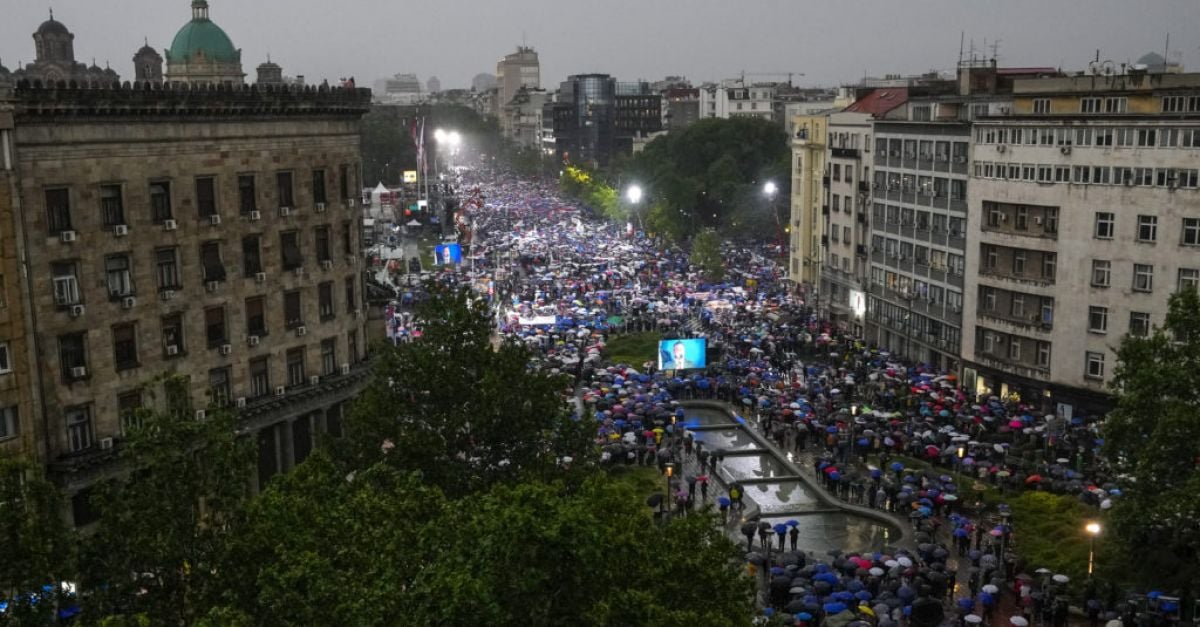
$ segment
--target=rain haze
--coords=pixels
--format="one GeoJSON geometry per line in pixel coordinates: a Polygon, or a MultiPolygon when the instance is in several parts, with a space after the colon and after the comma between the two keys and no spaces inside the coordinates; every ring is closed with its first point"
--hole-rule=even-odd
{"type": "MultiPolygon", "coordinates": [[[[242,50],[247,71],[270,57],[290,75],[304,74],[310,82],[352,76],[362,85],[401,72],[415,73],[423,80],[437,75],[443,88],[468,87],[476,73],[494,73],[497,60],[523,42],[539,51],[543,85],[554,85],[571,73],[605,72],[626,80],[681,75],[697,82],[754,74],[795,74],[798,85],[831,85],[854,82],[866,75],[909,74],[954,68],[962,35],[980,56],[991,56],[995,44],[1001,66],[1057,66],[1067,70],[1083,69],[1096,54],[1117,64],[1164,51],[1169,33],[1171,56],[1189,68],[1200,68],[1200,4],[1193,0],[1116,1],[1112,0],[897,1],[763,0],[722,1],[572,0],[456,0],[403,2],[300,0],[211,0],[211,15],[242,50]]],[[[113,67],[125,79],[132,77],[132,54],[146,41],[161,52],[190,16],[189,0],[58,0],[52,3],[6,0],[0,27],[0,60],[10,68],[34,58],[32,33],[53,8],[55,17],[75,33],[76,59],[113,67]]]]}

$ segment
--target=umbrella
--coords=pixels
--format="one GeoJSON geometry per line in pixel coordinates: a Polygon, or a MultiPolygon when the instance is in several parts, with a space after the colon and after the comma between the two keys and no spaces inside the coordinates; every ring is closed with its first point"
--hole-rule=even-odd
{"type": "Polygon", "coordinates": [[[1021,616],[1014,616],[1009,619],[1010,624],[1016,627],[1028,627],[1028,621],[1025,617],[1021,616]]]}
{"type": "Polygon", "coordinates": [[[999,589],[998,587],[992,584],[987,584],[982,587],[981,590],[989,594],[994,594],[998,593],[999,589]]]}
{"type": "Polygon", "coordinates": [[[1065,575],[1061,574],[1053,575],[1052,580],[1057,583],[1064,584],[1069,582],[1069,577],[1065,575]]]}
{"type": "Polygon", "coordinates": [[[648,497],[646,501],[646,505],[650,507],[656,507],[660,505],[664,499],[664,495],[661,493],[656,493],[648,497]]]}
{"type": "Polygon", "coordinates": [[[722,496],[717,499],[719,507],[728,507],[731,505],[731,501],[728,497],[722,496]]]}
{"type": "Polygon", "coordinates": [[[877,567],[873,567],[868,571],[871,576],[878,577],[883,576],[884,572],[882,568],[877,567]]]}

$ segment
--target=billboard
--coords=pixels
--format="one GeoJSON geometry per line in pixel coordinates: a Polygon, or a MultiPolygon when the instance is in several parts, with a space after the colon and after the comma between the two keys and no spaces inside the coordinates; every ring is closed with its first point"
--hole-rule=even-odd
{"type": "Polygon", "coordinates": [[[692,339],[674,339],[660,340],[658,348],[658,366],[660,370],[680,370],[706,368],[706,354],[707,342],[705,338],[694,338],[692,339]]]}
{"type": "Polygon", "coordinates": [[[457,243],[443,243],[435,246],[435,265],[441,265],[460,264],[462,260],[461,246],[457,243]]]}
{"type": "Polygon", "coordinates": [[[403,172],[403,179],[404,183],[417,183],[417,170],[407,170],[403,172]]]}

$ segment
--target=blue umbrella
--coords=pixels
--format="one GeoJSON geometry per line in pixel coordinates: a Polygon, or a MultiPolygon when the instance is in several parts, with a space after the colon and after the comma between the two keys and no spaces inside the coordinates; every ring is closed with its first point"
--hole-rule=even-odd
{"type": "Polygon", "coordinates": [[[838,602],[828,603],[823,606],[824,611],[830,615],[834,615],[846,610],[848,606],[844,603],[838,602]]]}
{"type": "Polygon", "coordinates": [[[790,519],[784,523],[786,525],[790,527],[796,527],[799,525],[799,521],[798,521],[794,519],[790,519]]]}
{"type": "Polygon", "coordinates": [[[845,591],[840,591],[833,594],[832,597],[835,601],[850,602],[854,600],[854,596],[852,593],[845,591]]]}
{"type": "Polygon", "coordinates": [[[788,529],[787,525],[780,523],[773,526],[774,531],[778,534],[786,534],[788,529]]]}
{"type": "Polygon", "coordinates": [[[731,505],[731,501],[728,497],[722,496],[717,498],[719,506],[723,507],[727,507],[731,505]]]}
{"type": "Polygon", "coordinates": [[[969,536],[969,532],[964,528],[961,527],[954,530],[953,533],[954,537],[960,537],[960,538],[969,536]]]}
{"type": "Polygon", "coordinates": [[[975,604],[974,600],[968,597],[958,599],[956,603],[958,608],[962,610],[970,610],[974,608],[975,604]]]}
{"type": "Polygon", "coordinates": [[[770,569],[770,573],[773,575],[782,575],[787,573],[786,569],[782,567],[777,566],[770,569]]]}
{"type": "Polygon", "coordinates": [[[854,594],[855,598],[861,601],[868,601],[872,599],[873,595],[869,591],[865,590],[862,590],[854,594]]]}
{"type": "Polygon", "coordinates": [[[899,472],[899,471],[903,470],[904,466],[902,463],[898,462],[893,462],[890,466],[891,470],[899,472]]]}
{"type": "Polygon", "coordinates": [[[813,617],[810,613],[802,612],[795,615],[795,619],[802,621],[807,621],[812,620],[813,617]]]}
{"type": "Polygon", "coordinates": [[[829,433],[837,433],[839,429],[835,426],[830,426],[826,428],[826,432],[829,433]]]}
{"type": "Polygon", "coordinates": [[[873,478],[880,478],[882,474],[880,470],[872,468],[870,472],[870,476],[873,478]]]}

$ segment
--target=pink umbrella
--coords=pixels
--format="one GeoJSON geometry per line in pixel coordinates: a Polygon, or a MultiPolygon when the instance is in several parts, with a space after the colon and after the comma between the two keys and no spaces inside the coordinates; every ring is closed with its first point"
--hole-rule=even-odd
{"type": "Polygon", "coordinates": [[[1014,429],[1020,429],[1024,427],[1023,423],[1019,420],[1013,419],[1008,424],[1009,428],[1014,429]]]}

